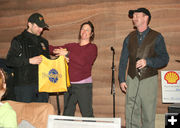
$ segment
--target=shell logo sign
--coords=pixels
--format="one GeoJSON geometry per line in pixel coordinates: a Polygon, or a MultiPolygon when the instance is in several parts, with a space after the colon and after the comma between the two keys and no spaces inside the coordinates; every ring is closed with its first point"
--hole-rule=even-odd
{"type": "Polygon", "coordinates": [[[164,77],[164,78],[167,82],[169,84],[177,84],[178,80],[179,80],[179,76],[176,72],[172,71],[170,71],[166,73],[164,77]]]}

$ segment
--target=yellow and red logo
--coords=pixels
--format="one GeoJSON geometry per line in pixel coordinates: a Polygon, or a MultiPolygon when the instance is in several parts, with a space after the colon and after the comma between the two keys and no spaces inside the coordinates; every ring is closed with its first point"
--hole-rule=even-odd
{"type": "Polygon", "coordinates": [[[39,17],[39,19],[41,22],[44,18],[43,17],[39,17]]]}
{"type": "Polygon", "coordinates": [[[164,78],[167,82],[169,84],[177,84],[178,80],[179,80],[179,76],[176,72],[172,71],[170,71],[166,73],[164,77],[164,78]]]}

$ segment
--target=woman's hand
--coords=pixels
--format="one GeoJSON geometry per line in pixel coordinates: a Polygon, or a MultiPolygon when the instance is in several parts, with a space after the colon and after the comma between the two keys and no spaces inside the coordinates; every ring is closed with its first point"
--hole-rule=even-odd
{"type": "Polygon", "coordinates": [[[66,62],[69,63],[69,58],[65,56],[66,62]]]}
{"type": "Polygon", "coordinates": [[[56,56],[64,56],[68,54],[68,53],[67,49],[60,48],[58,49],[54,49],[53,52],[56,56]]]}
{"type": "Polygon", "coordinates": [[[53,52],[56,56],[65,56],[65,58],[68,64],[69,62],[69,58],[66,56],[68,53],[67,49],[60,48],[58,49],[54,49],[53,52]]]}

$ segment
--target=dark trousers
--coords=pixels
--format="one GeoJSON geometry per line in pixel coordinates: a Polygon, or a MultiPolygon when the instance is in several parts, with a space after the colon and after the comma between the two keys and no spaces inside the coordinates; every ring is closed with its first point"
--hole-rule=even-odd
{"type": "Polygon", "coordinates": [[[44,92],[38,92],[38,88],[37,85],[25,85],[21,86],[15,86],[15,91],[16,101],[21,102],[28,102],[26,103],[33,102],[48,102],[48,93],[44,92]]]}
{"type": "Polygon", "coordinates": [[[76,108],[76,104],[78,103],[82,117],[94,117],[93,113],[92,102],[92,83],[89,83],[85,84],[71,84],[71,86],[68,90],[68,92],[64,94],[64,111],[63,115],[68,116],[74,116],[76,108]]]}

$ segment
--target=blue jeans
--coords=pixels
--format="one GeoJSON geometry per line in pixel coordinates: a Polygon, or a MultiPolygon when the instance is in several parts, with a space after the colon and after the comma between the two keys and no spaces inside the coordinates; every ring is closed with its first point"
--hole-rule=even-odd
{"type": "Polygon", "coordinates": [[[20,86],[15,86],[15,93],[16,101],[21,102],[28,102],[26,103],[33,102],[48,102],[48,93],[44,92],[38,92],[38,88],[37,85],[24,85],[20,86]]]}

